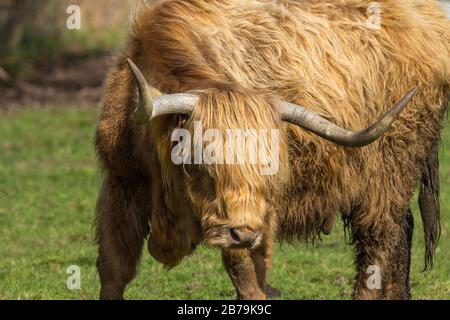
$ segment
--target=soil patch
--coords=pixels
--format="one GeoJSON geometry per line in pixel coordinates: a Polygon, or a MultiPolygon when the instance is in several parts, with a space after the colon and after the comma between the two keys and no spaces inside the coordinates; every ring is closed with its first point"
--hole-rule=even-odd
{"type": "Polygon", "coordinates": [[[31,107],[35,108],[53,106],[67,106],[74,107],[97,106],[100,102],[103,90],[103,83],[108,69],[112,59],[110,54],[102,52],[88,55],[69,55],[48,61],[42,61],[36,62],[26,79],[22,79],[9,86],[0,86],[0,109],[16,109],[26,107],[31,107]]]}

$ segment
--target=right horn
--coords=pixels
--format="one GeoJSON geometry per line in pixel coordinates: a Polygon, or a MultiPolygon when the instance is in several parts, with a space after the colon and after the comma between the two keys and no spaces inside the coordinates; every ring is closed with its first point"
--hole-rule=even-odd
{"type": "Polygon", "coordinates": [[[282,120],[299,126],[307,130],[316,134],[321,137],[338,145],[351,148],[358,148],[368,145],[376,140],[380,137],[390,128],[392,124],[398,117],[402,111],[409,103],[419,90],[415,87],[407,93],[390,111],[374,124],[364,130],[358,131],[353,131],[345,129],[334,124],[317,114],[301,106],[287,102],[282,102],[280,106],[281,112],[282,120]]]}
{"type": "Polygon", "coordinates": [[[199,100],[198,96],[191,94],[171,94],[152,98],[151,91],[152,87],[149,85],[144,76],[137,66],[129,59],[126,59],[138,87],[139,99],[139,104],[134,113],[134,118],[139,124],[143,125],[147,124],[152,119],[159,116],[171,114],[180,114],[191,115],[195,106],[199,100]]]}

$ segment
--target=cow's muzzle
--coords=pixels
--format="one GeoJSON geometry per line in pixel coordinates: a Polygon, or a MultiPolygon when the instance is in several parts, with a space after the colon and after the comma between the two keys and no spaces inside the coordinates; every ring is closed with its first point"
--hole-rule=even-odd
{"type": "Polygon", "coordinates": [[[259,231],[255,231],[245,227],[243,228],[231,228],[229,229],[231,241],[230,247],[235,248],[254,248],[259,244],[262,233],[259,231]]]}

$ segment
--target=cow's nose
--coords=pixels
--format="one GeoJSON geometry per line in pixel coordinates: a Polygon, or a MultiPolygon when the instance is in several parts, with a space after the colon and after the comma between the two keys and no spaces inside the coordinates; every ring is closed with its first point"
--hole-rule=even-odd
{"type": "Polygon", "coordinates": [[[248,228],[231,228],[230,231],[232,239],[237,242],[239,246],[244,247],[252,247],[257,239],[261,233],[258,231],[254,231],[248,228]]]}

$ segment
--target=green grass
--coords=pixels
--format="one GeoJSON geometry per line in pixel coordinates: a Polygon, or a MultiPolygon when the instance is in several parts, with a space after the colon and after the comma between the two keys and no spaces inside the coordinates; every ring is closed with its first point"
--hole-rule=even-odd
{"type": "MultiPolygon", "coordinates": [[[[93,134],[98,112],[91,109],[64,109],[26,110],[13,114],[0,116],[0,299],[97,299],[99,283],[95,267],[96,247],[93,240],[92,222],[95,201],[100,179],[93,150],[93,134]],[[82,269],[81,290],[69,291],[66,286],[67,268],[71,265],[77,265],[82,269]]],[[[272,285],[282,290],[284,299],[349,299],[354,275],[352,247],[345,245],[342,226],[338,225],[332,235],[324,238],[324,243],[314,246],[299,245],[295,247],[284,245],[276,250],[273,269],[270,276],[272,285]]],[[[202,248],[171,272],[166,271],[145,252],[138,277],[128,288],[126,296],[130,299],[234,299],[233,289],[221,264],[220,254],[217,250],[202,248]]],[[[437,251],[435,267],[431,273],[422,273],[424,249],[422,226],[418,209],[414,204],[415,226],[412,271],[412,294],[415,299],[448,299],[450,295],[450,152],[448,148],[450,141],[450,126],[447,125],[441,150],[441,177],[443,234],[437,251]]]]}

